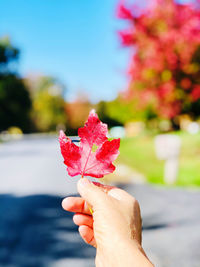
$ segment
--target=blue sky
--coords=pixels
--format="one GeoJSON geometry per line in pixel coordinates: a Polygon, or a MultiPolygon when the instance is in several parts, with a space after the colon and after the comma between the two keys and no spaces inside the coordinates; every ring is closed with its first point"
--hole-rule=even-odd
{"type": "MultiPolygon", "coordinates": [[[[85,91],[92,101],[107,100],[114,99],[119,91],[125,89],[128,81],[126,74],[129,61],[129,50],[121,47],[116,31],[125,26],[123,21],[118,20],[115,16],[115,12],[118,0],[0,0],[0,36],[9,35],[14,45],[18,46],[21,50],[21,55],[19,67],[19,71],[22,76],[32,73],[42,73],[46,75],[51,75],[58,78],[66,85],[67,89],[66,100],[73,100],[77,92],[81,90],[85,91]]],[[[129,1],[132,2],[138,2],[142,3],[143,0],[129,1]]]]}
{"type": "Polygon", "coordinates": [[[0,8],[1,12],[0,21],[0,36],[9,35],[14,45],[18,46],[21,50],[21,54],[19,66],[19,71],[22,76],[31,73],[42,73],[46,75],[52,75],[58,78],[66,85],[67,89],[66,100],[72,100],[75,96],[77,91],[84,90],[92,101],[105,100],[109,100],[115,98],[118,91],[123,89],[127,83],[126,71],[128,63],[128,50],[120,46],[119,39],[116,32],[125,25],[115,18],[115,12],[118,0],[45,0],[0,0],[0,8]]]}

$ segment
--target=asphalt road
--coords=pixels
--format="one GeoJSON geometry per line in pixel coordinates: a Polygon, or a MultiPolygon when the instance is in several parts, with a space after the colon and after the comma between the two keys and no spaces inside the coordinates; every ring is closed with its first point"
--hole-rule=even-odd
{"type": "Polygon", "coordinates": [[[9,193],[17,195],[43,194],[60,195],[76,194],[76,183],[77,179],[71,178],[68,177],[60,150],[59,143],[56,137],[48,136],[37,136],[31,135],[30,137],[26,136],[24,139],[0,144],[0,170],[1,174],[0,193],[9,193]]]}
{"type": "MultiPolygon", "coordinates": [[[[11,267],[40,267],[53,266],[57,267],[72,266],[86,267],[94,266],[94,260],[95,250],[84,244],[77,232],[77,227],[73,225],[71,215],[63,211],[60,206],[63,196],[76,194],[76,178],[67,177],[65,167],[62,162],[63,160],[60,154],[58,141],[53,137],[32,137],[6,143],[0,145],[0,261],[0,266],[11,267]]],[[[200,267],[200,191],[196,190],[172,189],[142,185],[124,184],[120,186],[136,197],[140,202],[143,220],[143,245],[148,255],[156,266],[167,267],[200,267]]]]}

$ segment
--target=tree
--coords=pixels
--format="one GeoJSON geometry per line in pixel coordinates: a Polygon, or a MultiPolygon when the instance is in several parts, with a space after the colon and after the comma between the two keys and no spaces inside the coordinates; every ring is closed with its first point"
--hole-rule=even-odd
{"type": "Polygon", "coordinates": [[[51,131],[56,131],[57,127],[65,128],[67,123],[67,115],[65,111],[65,101],[63,97],[64,92],[65,88],[59,81],[52,77],[44,76],[30,76],[26,79],[26,83],[31,93],[32,101],[32,108],[31,115],[34,125],[34,131],[46,132],[51,131]]]}
{"type": "Polygon", "coordinates": [[[77,135],[77,132],[78,128],[83,126],[87,119],[89,113],[93,107],[93,106],[90,102],[87,95],[82,91],[79,91],[76,96],[76,98],[73,102],[69,103],[66,104],[66,111],[68,119],[68,123],[67,134],[76,135],[77,135]]]}
{"type": "Polygon", "coordinates": [[[173,119],[178,115],[184,113],[188,113],[192,116],[196,117],[200,115],[200,10],[198,4],[182,4],[178,3],[173,0],[151,0],[151,5],[140,11],[135,7],[130,7],[120,4],[118,10],[118,16],[128,22],[128,28],[119,33],[121,38],[122,44],[129,47],[132,53],[129,70],[130,82],[128,92],[128,99],[134,99],[140,109],[148,109],[151,114],[166,118],[173,119]]]}
{"type": "MultiPolygon", "coordinates": [[[[124,123],[124,115],[127,116],[127,113],[123,112],[122,105],[119,104],[122,104],[118,102],[118,99],[115,100],[106,102],[105,101],[101,101],[96,104],[96,109],[100,120],[107,124],[109,128],[116,126],[122,126],[124,123]]],[[[125,106],[125,110],[126,108],[128,106],[125,106]]]]}
{"type": "Polygon", "coordinates": [[[19,50],[13,46],[10,41],[8,37],[0,39],[0,131],[5,130],[12,126],[16,126],[22,129],[23,132],[29,132],[31,124],[30,119],[29,113],[30,115],[31,102],[30,98],[29,93],[22,79],[18,77],[18,76],[15,72],[15,64],[19,57],[19,50]]]}

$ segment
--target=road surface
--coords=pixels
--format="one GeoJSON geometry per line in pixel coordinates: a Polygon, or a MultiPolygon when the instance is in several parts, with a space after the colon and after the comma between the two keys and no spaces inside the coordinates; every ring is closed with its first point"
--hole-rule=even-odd
{"type": "MultiPolygon", "coordinates": [[[[31,136],[19,141],[12,141],[0,145],[0,262],[0,266],[11,267],[44,267],[48,266],[63,267],[86,267],[94,266],[94,260],[95,250],[84,244],[77,232],[77,227],[72,224],[72,215],[62,210],[60,204],[64,195],[76,194],[76,184],[77,178],[68,178],[60,152],[57,138],[49,136],[37,137],[31,136]]],[[[122,187],[138,199],[141,206],[143,221],[143,245],[148,255],[157,266],[166,267],[200,267],[200,190],[169,189],[144,185],[123,184],[122,187]]]]}

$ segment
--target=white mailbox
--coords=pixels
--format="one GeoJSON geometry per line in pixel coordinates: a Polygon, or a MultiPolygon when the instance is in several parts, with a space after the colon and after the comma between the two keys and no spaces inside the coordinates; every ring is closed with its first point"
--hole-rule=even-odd
{"type": "Polygon", "coordinates": [[[178,167],[178,160],[180,152],[181,144],[181,140],[178,136],[170,134],[163,134],[155,137],[155,148],[158,159],[167,161],[165,163],[164,177],[165,181],[165,182],[169,184],[173,184],[176,180],[177,179],[178,167]]]}

